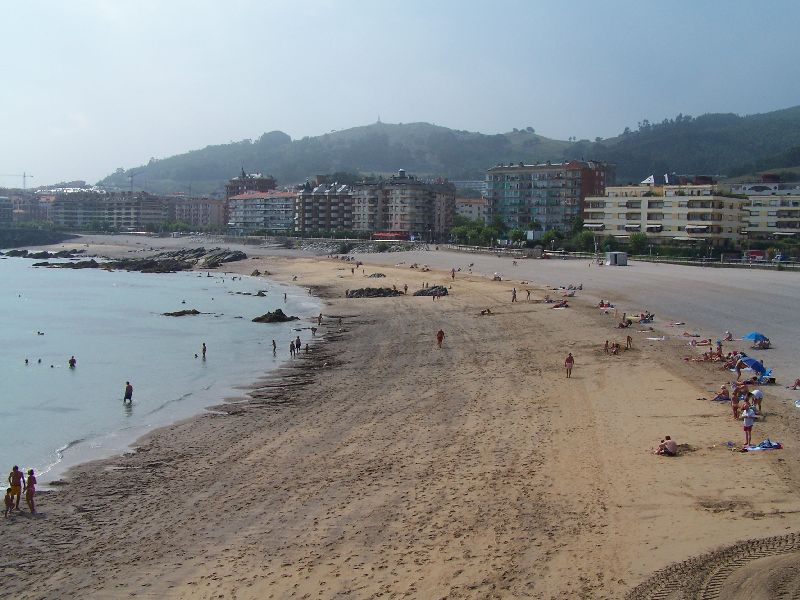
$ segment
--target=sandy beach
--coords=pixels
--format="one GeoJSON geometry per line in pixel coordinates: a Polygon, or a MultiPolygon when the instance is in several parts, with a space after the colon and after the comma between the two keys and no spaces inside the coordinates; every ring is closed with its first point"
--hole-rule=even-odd
{"type": "MultiPolygon", "coordinates": [[[[734,377],[714,364],[683,362],[687,339],[646,340],[659,335],[615,328],[615,318],[594,308],[594,298],[616,290],[623,310],[647,306],[658,314],[663,301],[704,332],[719,327],[691,307],[706,291],[686,266],[688,304],[644,285],[639,299],[632,283],[625,288],[541,260],[504,272],[509,281],[493,282],[485,275],[499,269],[487,258],[469,275],[463,270],[451,281],[448,268],[478,260],[447,252],[364,256],[366,266],[351,274],[351,262],[247,249],[252,258],[225,267],[247,275],[256,268],[276,279],[304,286],[327,301],[316,344],[289,363],[279,376],[266,379],[216,410],[158,431],[139,441],[129,454],[77,467],[55,490],[39,496],[40,516],[20,514],[2,523],[7,550],[0,571],[8,597],[285,598],[793,598],[800,594],[796,573],[800,565],[800,415],[783,386],[764,387],[766,418],[755,423],[754,439],[782,440],[784,451],[734,453],[725,442],[743,443],[741,424],[732,419],[729,406],[710,403],[711,391],[734,377]],[[344,290],[379,285],[417,290],[425,282],[452,286],[449,296],[344,299],[344,290]],[[563,311],[532,301],[511,302],[511,288],[532,289],[532,300],[542,299],[555,279],[587,288],[563,311]],[[683,447],[679,457],[655,457],[650,450],[668,433],[683,447]],[[634,348],[611,357],[602,350],[605,339],[624,343],[629,332],[634,348]],[[576,357],[574,376],[567,380],[562,363],[568,351],[576,357]],[[408,268],[413,261],[432,264],[429,273],[408,268]],[[446,334],[442,349],[435,347],[439,328],[446,334]],[[379,270],[386,278],[367,278],[379,270]]],[[[785,331],[775,355],[776,364],[793,360],[798,347],[785,331]]],[[[639,273],[658,268],[673,291],[682,277],[666,265],[649,265],[639,273]]],[[[130,241],[114,240],[115,248],[92,239],[99,254],[130,251],[130,241]]],[[[776,293],[791,296],[796,275],[776,272],[790,283],[776,293]]]]}

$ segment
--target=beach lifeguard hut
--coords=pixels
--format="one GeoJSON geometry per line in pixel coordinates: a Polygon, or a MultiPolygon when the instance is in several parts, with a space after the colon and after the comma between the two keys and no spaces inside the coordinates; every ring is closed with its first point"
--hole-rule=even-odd
{"type": "Polygon", "coordinates": [[[606,256],[605,263],[606,266],[627,266],[627,252],[606,252],[606,256]]]}

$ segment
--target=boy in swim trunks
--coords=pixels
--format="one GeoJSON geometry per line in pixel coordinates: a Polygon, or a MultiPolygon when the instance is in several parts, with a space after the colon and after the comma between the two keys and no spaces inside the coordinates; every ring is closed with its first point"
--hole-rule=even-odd
{"type": "Polygon", "coordinates": [[[8,516],[13,508],[14,504],[12,492],[12,488],[7,488],[7,490],[4,501],[5,509],[4,513],[4,517],[8,517],[8,516]]]}

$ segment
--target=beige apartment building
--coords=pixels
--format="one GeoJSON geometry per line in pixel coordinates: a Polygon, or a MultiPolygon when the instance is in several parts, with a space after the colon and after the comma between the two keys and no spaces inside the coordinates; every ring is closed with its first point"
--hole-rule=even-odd
{"type": "Polygon", "coordinates": [[[731,186],[731,192],[738,194],[746,195],[745,209],[747,213],[745,227],[747,238],[756,240],[761,239],[790,238],[800,235],[800,183],[761,183],[744,183],[731,186]]]}
{"type": "Polygon", "coordinates": [[[117,230],[128,231],[142,230],[148,227],[157,227],[169,219],[169,207],[165,199],[142,192],[119,192],[115,193],[77,192],[57,195],[51,205],[49,213],[52,221],[59,226],[74,229],[80,229],[101,224],[117,230]]]}
{"type": "Polygon", "coordinates": [[[489,200],[485,197],[479,198],[456,198],[455,203],[455,210],[457,215],[474,221],[478,221],[487,225],[491,218],[489,200]]]}
{"type": "Polygon", "coordinates": [[[181,198],[172,199],[173,220],[187,224],[194,228],[203,229],[211,229],[224,227],[226,223],[225,218],[225,201],[220,199],[200,198],[181,198]]]}
{"type": "Polygon", "coordinates": [[[747,224],[746,199],[724,195],[712,185],[633,185],[607,188],[605,196],[594,196],[585,198],[583,216],[585,229],[624,240],[637,232],[646,233],[649,239],[655,243],[698,242],[717,246],[739,243],[747,224]]]}

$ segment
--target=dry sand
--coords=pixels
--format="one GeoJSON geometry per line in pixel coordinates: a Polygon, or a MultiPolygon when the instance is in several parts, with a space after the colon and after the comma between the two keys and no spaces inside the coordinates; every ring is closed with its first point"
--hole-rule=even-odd
{"type": "Polygon", "coordinates": [[[785,441],[786,450],[746,454],[729,451],[725,441],[742,442],[742,432],[727,408],[701,399],[730,376],[715,366],[682,362],[683,341],[647,342],[647,334],[634,333],[634,349],[609,357],[601,350],[605,339],[625,341],[612,319],[578,298],[568,310],[553,310],[543,303],[509,302],[512,283],[458,274],[449,296],[435,302],[426,297],[344,300],[343,290],[369,286],[450,282],[444,271],[421,273],[406,267],[380,267],[386,279],[365,279],[376,267],[351,275],[349,263],[323,259],[258,258],[234,265],[242,274],[258,269],[311,288],[329,301],[318,345],[288,364],[283,378],[265,380],[250,392],[253,399],[165,428],[140,441],[134,453],[76,468],[62,486],[40,498],[41,517],[20,515],[2,524],[6,550],[2,568],[4,595],[24,597],[385,598],[724,598],[796,597],[800,539],[800,471],[797,409],[765,400],[767,419],[754,427],[754,437],[785,441]],[[661,458],[648,452],[667,433],[688,447],[679,458],[661,458]],[[673,563],[744,540],[780,535],[768,543],[749,543],[717,555],[670,567],[673,563]],[[572,380],[564,377],[563,360],[568,350],[577,358],[572,380]],[[447,335],[442,350],[436,349],[435,334],[441,326],[447,335]],[[489,306],[494,315],[478,315],[489,306]]]}

